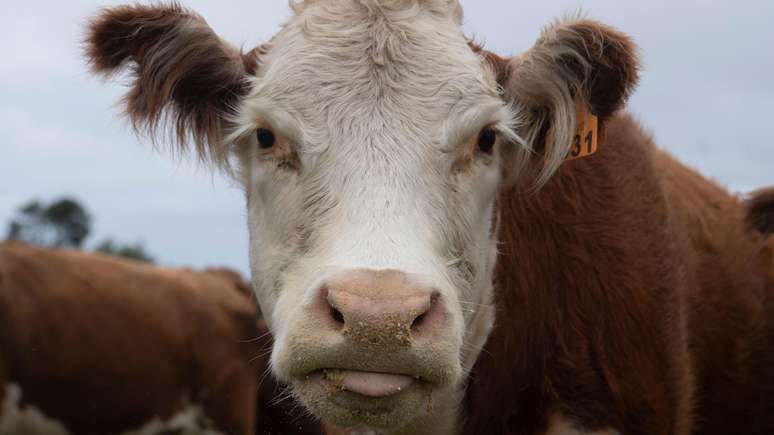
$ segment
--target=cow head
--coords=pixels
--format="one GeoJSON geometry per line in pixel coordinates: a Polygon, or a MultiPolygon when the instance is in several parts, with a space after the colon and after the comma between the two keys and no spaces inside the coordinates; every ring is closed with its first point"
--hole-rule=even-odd
{"type": "Polygon", "coordinates": [[[559,167],[575,134],[576,101],[603,120],[621,106],[636,81],[636,61],[630,41],[622,34],[590,20],[568,20],[549,26],[532,49],[515,58],[501,58],[470,43],[460,29],[461,9],[455,0],[309,0],[291,3],[295,14],[270,42],[245,54],[219,39],[199,16],[178,6],[130,6],[106,9],[90,25],[87,54],[95,71],[108,74],[126,68],[134,75],[125,101],[127,114],[138,128],[152,131],[162,123],[170,123],[182,149],[193,148],[236,178],[244,188],[247,200],[252,274],[255,294],[275,338],[271,369],[309,409],[323,420],[345,426],[366,426],[390,432],[425,422],[461,388],[494,322],[492,273],[497,256],[497,194],[515,183],[542,183],[559,167]],[[547,138],[558,146],[543,147],[547,138]]]}

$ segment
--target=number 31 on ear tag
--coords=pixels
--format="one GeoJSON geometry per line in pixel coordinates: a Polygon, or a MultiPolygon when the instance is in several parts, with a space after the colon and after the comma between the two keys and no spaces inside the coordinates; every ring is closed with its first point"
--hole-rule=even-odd
{"type": "Polygon", "coordinates": [[[574,160],[592,155],[597,152],[598,144],[598,118],[587,110],[579,101],[576,105],[576,113],[577,125],[575,134],[569,148],[565,161],[574,160]]]}
{"type": "Polygon", "coordinates": [[[580,103],[576,103],[576,108],[577,126],[574,138],[568,154],[565,160],[572,160],[588,156],[593,154],[597,151],[598,143],[598,118],[585,109],[580,103]]]}

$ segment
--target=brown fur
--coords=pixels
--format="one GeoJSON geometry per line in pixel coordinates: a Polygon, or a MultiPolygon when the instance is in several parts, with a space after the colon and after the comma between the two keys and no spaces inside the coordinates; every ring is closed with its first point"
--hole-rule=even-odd
{"type": "Polygon", "coordinates": [[[131,5],[107,8],[90,23],[86,44],[86,54],[94,72],[110,75],[127,68],[132,72],[132,86],[124,99],[127,114],[138,131],[147,130],[152,137],[160,123],[170,121],[181,151],[185,149],[184,144],[192,139],[200,156],[205,159],[209,154],[217,162],[224,163],[227,148],[221,142],[225,120],[239,100],[247,91],[247,70],[255,68],[255,52],[242,57],[238,50],[222,41],[199,15],[174,3],[166,5],[154,6],[131,5]]]}
{"type": "Polygon", "coordinates": [[[774,233],[774,187],[762,189],[752,193],[746,203],[748,211],[747,220],[748,224],[762,233],[774,233]]]}
{"type": "Polygon", "coordinates": [[[250,298],[254,297],[252,290],[251,284],[243,278],[240,273],[232,269],[224,267],[212,267],[204,270],[204,272],[224,278],[231,281],[236,289],[238,290],[244,295],[250,298]]]}
{"type": "MultiPolygon", "coordinates": [[[[602,120],[598,155],[564,164],[537,194],[518,185],[499,199],[501,252],[496,273],[497,324],[473,371],[467,392],[465,434],[543,434],[555,414],[574,422],[578,429],[592,431],[612,428],[627,434],[675,434],[774,433],[774,334],[774,267],[772,242],[749,228],[766,231],[772,195],[758,194],[744,207],[736,198],[656,149],[651,140],[629,116],[614,113],[622,106],[638,80],[636,49],[627,37],[599,23],[585,20],[551,25],[529,52],[496,69],[509,96],[532,111],[529,137],[541,138],[560,122],[569,128],[567,90],[602,120]]],[[[544,178],[543,153],[536,153],[533,172],[544,178]]],[[[484,56],[488,62],[502,63],[496,56],[484,56]]]]}
{"type": "Polygon", "coordinates": [[[469,41],[468,45],[474,53],[479,54],[486,63],[492,70],[496,81],[499,85],[504,85],[510,73],[509,64],[509,59],[487,50],[481,45],[474,41],[469,41]]]}
{"type": "MultiPolygon", "coordinates": [[[[155,416],[167,418],[190,402],[200,404],[219,429],[233,435],[254,434],[257,411],[258,433],[276,433],[275,428],[307,428],[309,419],[288,401],[275,405],[280,388],[270,376],[265,379],[256,398],[259,377],[268,371],[267,349],[272,343],[264,324],[256,325],[254,305],[242,291],[243,279],[234,273],[165,269],[103,256],[42,249],[15,243],[0,243],[0,399],[8,381],[21,386],[24,400],[65,425],[77,435],[115,433],[140,426],[155,416]],[[260,353],[258,362],[249,361],[260,353]]],[[[298,433],[317,433],[306,429],[298,433]]]]}
{"type": "Polygon", "coordinates": [[[737,199],[655,148],[651,140],[629,116],[619,114],[611,119],[597,156],[567,163],[537,195],[515,189],[503,194],[499,202],[501,213],[501,252],[496,277],[497,321],[493,332],[472,373],[467,392],[465,434],[539,434],[546,430],[550,415],[559,412],[587,431],[611,427],[625,434],[774,434],[774,317],[771,248],[762,248],[762,237],[744,225],[744,209],[737,199]]]}

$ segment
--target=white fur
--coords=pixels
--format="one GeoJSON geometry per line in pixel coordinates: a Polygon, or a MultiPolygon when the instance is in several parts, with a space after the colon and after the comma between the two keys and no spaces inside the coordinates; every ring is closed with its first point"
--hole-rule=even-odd
{"type": "Polygon", "coordinates": [[[31,406],[21,406],[22,394],[22,389],[17,385],[13,384],[9,384],[1,387],[5,389],[5,398],[0,409],[0,435],[69,435],[67,429],[60,423],[48,418],[36,408],[31,406]]]}
{"type": "Polygon", "coordinates": [[[545,435],[622,435],[617,431],[609,428],[591,432],[591,431],[582,430],[569,419],[561,414],[554,414],[550,420],[549,424],[549,428],[545,435]]]}
{"type": "MultiPolygon", "coordinates": [[[[10,384],[5,387],[5,398],[0,409],[0,435],[71,435],[63,424],[50,418],[33,406],[22,406],[22,390],[18,385],[10,384]]],[[[137,429],[124,432],[118,435],[153,435],[173,432],[182,435],[223,435],[222,433],[206,428],[208,420],[199,406],[189,406],[165,421],[156,418],[137,429]]]]}
{"type": "Polygon", "coordinates": [[[198,406],[191,405],[172,416],[166,421],[156,418],[146,423],[141,428],[124,432],[118,435],[151,435],[172,433],[182,435],[227,435],[219,431],[209,428],[210,424],[202,409],[198,406]]]}

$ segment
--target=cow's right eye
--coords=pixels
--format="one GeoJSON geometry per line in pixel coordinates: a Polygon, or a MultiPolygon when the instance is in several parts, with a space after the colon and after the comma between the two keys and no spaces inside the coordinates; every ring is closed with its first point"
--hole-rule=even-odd
{"type": "Polygon", "coordinates": [[[487,154],[491,154],[496,143],[497,139],[497,134],[495,130],[491,128],[486,128],[480,132],[478,139],[478,147],[480,151],[487,154]]]}
{"type": "Polygon", "coordinates": [[[267,149],[271,148],[275,145],[276,141],[276,137],[275,137],[274,133],[267,129],[263,128],[259,128],[256,132],[256,136],[258,144],[261,149],[267,149]]]}

